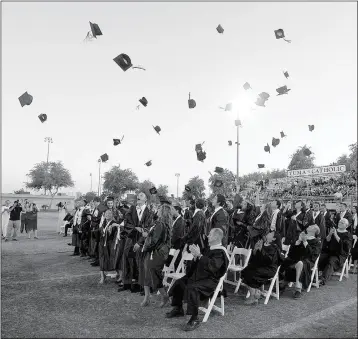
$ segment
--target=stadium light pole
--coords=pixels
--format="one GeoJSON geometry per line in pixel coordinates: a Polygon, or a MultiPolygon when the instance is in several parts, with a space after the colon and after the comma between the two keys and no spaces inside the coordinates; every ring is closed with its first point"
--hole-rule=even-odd
{"type": "Polygon", "coordinates": [[[178,198],[178,193],[179,181],[180,173],[176,173],[175,175],[177,178],[177,200],[178,198]]]}
{"type": "MultiPolygon", "coordinates": [[[[53,141],[51,137],[46,137],[43,139],[45,140],[43,141],[48,143],[47,154],[47,158],[46,162],[47,166],[46,167],[46,171],[48,171],[48,167],[49,155],[49,151],[50,143],[53,143],[53,141]]],[[[45,187],[45,196],[47,191],[45,187]]]]}
{"type": "Polygon", "coordinates": [[[237,150],[236,168],[237,182],[237,191],[238,193],[240,189],[239,182],[239,144],[240,146],[239,139],[239,129],[241,125],[241,121],[237,118],[235,121],[235,125],[237,130],[237,138],[236,142],[237,150]]]}
{"type": "Polygon", "coordinates": [[[101,181],[101,159],[98,159],[99,169],[99,174],[98,189],[98,197],[100,197],[101,189],[100,191],[101,181]]]}
{"type": "Polygon", "coordinates": [[[92,192],[92,173],[90,173],[90,192],[92,192]]]}

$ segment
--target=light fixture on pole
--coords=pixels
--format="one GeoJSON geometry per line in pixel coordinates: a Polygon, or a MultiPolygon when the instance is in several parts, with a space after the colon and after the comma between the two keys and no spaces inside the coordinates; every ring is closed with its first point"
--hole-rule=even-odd
{"type": "Polygon", "coordinates": [[[176,173],[175,175],[177,178],[177,199],[178,197],[178,193],[179,181],[180,173],[176,173]]]}
{"type": "Polygon", "coordinates": [[[98,189],[98,197],[100,197],[101,191],[101,161],[102,163],[101,159],[98,159],[99,169],[99,174],[98,189]]]}
{"type": "MultiPolygon", "coordinates": [[[[53,141],[51,137],[46,137],[43,139],[45,140],[43,141],[48,143],[47,155],[46,166],[47,164],[46,169],[46,173],[48,172],[48,168],[49,152],[49,147],[50,143],[53,143],[53,141]]],[[[46,191],[47,191],[45,187],[45,194],[46,196],[46,191]]]]}
{"type": "Polygon", "coordinates": [[[90,178],[91,181],[90,190],[91,193],[92,191],[92,173],[90,173],[91,180],[90,178]]]}
{"type": "Polygon", "coordinates": [[[237,150],[236,174],[237,178],[237,191],[239,192],[239,158],[239,144],[240,146],[239,139],[239,129],[242,125],[241,126],[241,121],[238,119],[235,120],[235,124],[237,131],[237,138],[236,142],[237,150]]]}

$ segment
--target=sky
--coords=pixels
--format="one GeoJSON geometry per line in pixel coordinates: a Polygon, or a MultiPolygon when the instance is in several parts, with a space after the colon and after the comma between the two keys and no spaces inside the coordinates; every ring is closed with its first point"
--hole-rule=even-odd
{"type": "Polygon", "coordinates": [[[9,193],[24,186],[26,175],[35,163],[46,161],[47,149],[44,137],[53,137],[48,161],[61,161],[71,173],[76,187],[62,191],[87,193],[91,186],[90,173],[93,173],[92,189],[98,191],[98,158],[104,153],[109,154],[109,162],[102,164],[102,173],[119,164],[121,168],[131,168],[141,181],[149,178],[156,185],[168,185],[170,193],[176,194],[176,173],[180,173],[179,195],[190,178],[199,175],[207,184],[210,172],[218,165],[236,172],[236,146],[228,147],[228,140],[236,141],[236,113],[244,126],[239,130],[240,142],[239,165],[241,175],[256,171],[258,163],[264,163],[267,170],[287,168],[292,153],[300,146],[307,144],[315,154],[317,166],[328,165],[343,153],[348,153],[348,145],[357,141],[357,3],[313,3],[309,2],[277,3],[80,3],[2,3],[2,192],[9,193]],[[133,69],[123,72],[112,60],[121,53],[129,54],[133,64],[143,66],[147,71],[133,69]],[[251,111],[246,101],[255,99],[259,92],[268,92],[271,96],[265,108],[257,107],[251,111]],[[97,23],[104,34],[91,42],[82,42],[89,30],[89,21],[97,23]],[[281,130],[287,135],[276,148],[271,147],[271,154],[264,152],[263,147],[279,136],[281,130]],[[207,158],[203,163],[196,160],[195,144],[204,142],[203,148],[207,153],[207,158]],[[27,90],[34,98],[30,106],[21,107],[18,97],[27,90]],[[289,43],[275,38],[274,29],[283,28],[289,43]],[[291,89],[288,95],[276,96],[275,89],[285,84],[291,89]],[[234,112],[226,112],[218,108],[234,101],[234,112]],[[194,110],[188,108],[188,92],[197,104],[194,110]],[[148,106],[135,109],[143,95],[148,101],[148,106]],[[124,136],[123,143],[114,148],[112,139],[124,136]],[[36,116],[46,112],[48,119],[43,125],[36,116]],[[160,136],[154,132],[152,125],[159,125],[162,130],[160,136]],[[219,23],[225,29],[222,35],[215,30],[219,23]],[[248,81],[253,89],[247,92],[242,87],[248,81]],[[308,124],[315,124],[314,132],[308,132],[308,124]],[[289,71],[290,79],[283,77],[282,70],[289,71]],[[150,168],[144,165],[149,159],[154,163],[150,168]]]}

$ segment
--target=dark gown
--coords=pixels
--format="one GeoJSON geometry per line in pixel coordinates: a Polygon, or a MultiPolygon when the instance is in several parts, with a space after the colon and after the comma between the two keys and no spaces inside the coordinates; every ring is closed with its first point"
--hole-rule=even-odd
{"type": "Polygon", "coordinates": [[[37,216],[38,212],[37,209],[33,209],[35,210],[26,213],[26,220],[25,227],[26,233],[37,230],[37,220],[38,220],[37,216]]]}
{"type": "Polygon", "coordinates": [[[269,232],[270,226],[270,218],[268,215],[267,211],[265,211],[259,216],[258,216],[253,225],[248,227],[249,237],[250,237],[250,241],[252,248],[253,248],[256,242],[261,239],[269,232]]]}
{"type": "MultiPolygon", "coordinates": [[[[107,221],[105,220],[100,228],[100,232],[99,255],[99,262],[101,271],[113,271],[115,268],[115,251],[114,247],[115,243],[117,228],[113,227],[110,234],[107,230],[105,234],[102,232],[107,225],[107,221]]],[[[113,219],[108,225],[115,223],[113,219]]]]}
{"type": "Polygon", "coordinates": [[[163,288],[163,275],[162,271],[165,263],[168,257],[171,244],[171,231],[170,226],[161,221],[157,220],[154,225],[150,230],[144,244],[143,249],[143,253],[145,253],[144,264],[144,277],[143,286],[150,286],[154,289],[163,288]]]}
{"type": "Polygon", "coordinates": [[[235,210],[232,215],[230,222],[229,236],[228,243],[233,243],[233,245],[238,247],[239,248],[244,248],[246,243],[247,237],[247,229],[240,223],[243,223],[244,218],[245,214],[243,211],[235,210]]]}
{"type": "MultiPolygon", "coordinates": [[[[351,250],[352,262],[356,261],[357,259],[358,261],[358,240],[355,245],[351,250]]],[[[358,236],[358,226],[355,230],[355,235],[358,236]]]]}
{"type": "Polygon", "coordinates": [[[258,289],[263,285],[268,283],[269,279],[273,278],[276,273],[278,267],[280,263],[280,249],[275,243],[271,243],[271,244],[267,246],[263,245],[261,251],[257,250],[251,257],[248,266],[243,270],[241,274],[242,278],[246,285],[250,287],[258,289]]]}
{"type": "Polygon", "coordinates": [[[320,238],[314,238],[316,239],[307,240],[307,245],[305,248],[302,242],[298,245],[295,244],[291,245],[288,256],[284,261],[281,267],[281,272],[284,272],[284,281],[295,282],[296,280],[296,270],[294,266],[297,262],[302,261],[303,263],[303,268],[301,273],[300,280],[304,289],[307,289],[310,283],[311,279],[312,269],[318,256],[320,255],[321,249],[321,243],[320,238]]]}

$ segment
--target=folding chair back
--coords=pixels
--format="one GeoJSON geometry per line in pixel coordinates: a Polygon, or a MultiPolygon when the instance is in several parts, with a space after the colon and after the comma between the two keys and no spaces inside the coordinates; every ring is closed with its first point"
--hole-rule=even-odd
{"type": "Polygon", "coordinates": [[[271,281],[269,289],[267,291],[264,289],[264,285],[262,285],[261,292],[262,295],[266,297],[264,302],[265,306],[268,302],[271,296],[275,297],[278,301],[279,299],[279,275],[280,267],[282,266],[279,266],[276,271],[275,275],[271,280],[270,278],[271,281]],[[276,290],[274,293],[273,291],[274,285],[276,290]]]}
{"type": "MultiPolygon", "coordinates": [[[[353,235],[353,239],[354,239],[352,247],[352,249],[356,246],[357,240],[357,236],[355,235],[353,235]]],[[[354,263],[352,263],[352,258],[350,253],[349,258],[349,269],[350,269],[352,265],[354,268],[354,263]]]]}
{"type": "Polygon", "coordinates": [[[290,247],[290,245],[286,245],[282,244],[282,250],[284,253],[285,258],[287,258],[290,247]]]}
{"type": "Polygon", "coordinates": [[[170,255],[173,257],[169,265],[170,266],[164,266],[163,271],[164,276],[163,281],[163,285],[165,286],[169,286],[168,279],[168,275],[169,273],[173,273],[175,270],[175,263],[180,252],[180,250],[170,249],[169,255],[170,255]]]}
{"type": "Polygon", "coordinates": [[[312,285],[312,283],[314,287],[319,288],[318,270],[318,264],[320,256],[321,255],[319,255],[316,260],[313,268],[312,269],[311,280],[309,286],[307,290],[307,292],[310,292],[312,285]]]}

